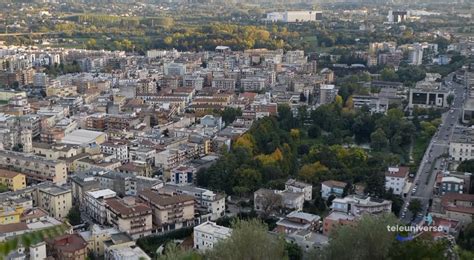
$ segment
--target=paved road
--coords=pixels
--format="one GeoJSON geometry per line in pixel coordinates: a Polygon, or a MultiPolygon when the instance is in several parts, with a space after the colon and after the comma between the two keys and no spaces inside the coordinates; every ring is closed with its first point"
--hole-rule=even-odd
{"type": "Polygon", "coordinates": [[[428,208],[430,199],[433,195],[433,190],[436,179],[436,171],[433,169],[442,169],[447,166],[440,157],[444,154],[448,154],[449,145],[449,141],[453,132],[455,125],[457,125],[462,114],[462,106],[464,102],[464,96],[466,92],[465,85],[458,84],[452,81],[452,76],[455,74],[449,74],[445,80],[446,84],[453,89],[455,97],[452,104],[451,110],[442,115],[442,123],[433,137],[427,149],[421,162],[417,173],[414,180],[414,184],[406,198],[403,206],[402,211],[406,210],[406,216],[400,219],[406,223],[411,222],[412,216],[411,212],[406,209],[408,202],[412,199],[419,199],[422,203],[423,209],[421,215],[426,215],[428,208]],[[417,187],[416,191],[413,194],[413,186],[417,187]]]}

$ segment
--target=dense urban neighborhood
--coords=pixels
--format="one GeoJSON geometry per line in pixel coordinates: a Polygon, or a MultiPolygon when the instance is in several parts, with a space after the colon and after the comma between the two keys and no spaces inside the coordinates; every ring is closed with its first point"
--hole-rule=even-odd
{"type": "Polygon", "coordinates": [[[345,259],[474,259],[474,2],[466,0],[440,1],[365,0],[345,1],[119,0],[0,0],[0,204],[0,259],[80,259],[171,259],[261,260],[345,259]]]}

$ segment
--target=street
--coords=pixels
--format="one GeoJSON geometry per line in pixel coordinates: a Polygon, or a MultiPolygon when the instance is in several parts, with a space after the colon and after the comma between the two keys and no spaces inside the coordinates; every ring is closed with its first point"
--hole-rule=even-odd
{"type": "Polygon", "coordinates": [[[422,212],[418,215],[417,220],[426,215],[429,205],[429,200],[432,199],[434,186],[436,179],[436,169],[441,170],[448,164],[443,163],[442,155],[448,153],[449,145],[450,140],[455,127],[457,125],[462,114],[462,110],[464,95],[466,93],[465,86],[452,81],[452,73],[446,77],[446,84],[453,89],[455,97],[450,110],[442,115],[442,124],[438,127],[438,131],[436,132],[426,150],[417,172],[412,186],[405,199],[402,211],[406,211],[405,216],[400,219],[406,223],[410,223],[413,217],[412,213],[405,209],[408,207],[408,203],[413,199],[420,199],[422,206],[422,212]],[[417,189],[413,192],[414,186],[417,189]]]}

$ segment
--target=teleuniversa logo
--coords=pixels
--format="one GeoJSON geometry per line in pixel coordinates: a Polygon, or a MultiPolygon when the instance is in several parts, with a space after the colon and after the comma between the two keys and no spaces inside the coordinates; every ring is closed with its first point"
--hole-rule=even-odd
{"type": "Polygon", "coordinates": [[[412,240],[418,235],[415,234],[418,234],[422,232],[442,232],[443,228],[439,226],[435,226],[434,223],[433,219],[431,214],[429,214],[423,219],[426,221],[424,221],[427,225],[408,226],[404,226],[396,225],[393,226],[387,225],[387,230],[390,232],[396,232],[398,233],[396,237],[397,240],[402,242],[412,240]],[[402,235],[399,233],[404,232],[404,233],[408,232],[408,235],[402,235]]]}

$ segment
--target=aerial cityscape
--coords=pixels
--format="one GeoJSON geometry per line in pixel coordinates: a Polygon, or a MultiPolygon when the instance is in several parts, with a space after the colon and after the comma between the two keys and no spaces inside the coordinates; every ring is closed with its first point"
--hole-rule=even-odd
{"type": "Polygon", "coordinates": [[[474,0],[17,0],[0,0],[0,260],[95,260],[228,260],[384,260],[416,260],[423,259],[474,260],[474,0]]]}

